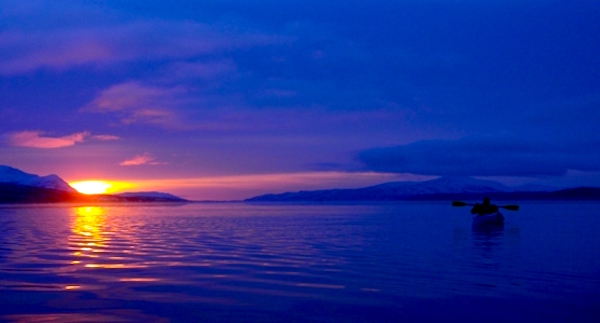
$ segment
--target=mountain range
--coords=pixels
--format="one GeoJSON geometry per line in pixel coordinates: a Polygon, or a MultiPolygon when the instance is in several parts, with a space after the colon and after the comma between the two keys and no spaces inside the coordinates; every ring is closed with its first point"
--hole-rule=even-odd
{"type": "Polygon", "coordinates": [[[33,174],[29,174],[12,167],[0,165],[0,183],[21,185],[26,186],[53,189],[73,193],[78,192],[66,182],[56,175],[41,176],[33,174]]]}
{"type": "Polygon", "coordinates": [[[40,203],[63,202],[163,202],[186,202],[186,200],[176,196],[167,193],[155,192],[134,192],[111,195],[106,194],[88,195],[79,193],[60,177],[56,175],[41,176],[27,173],[15,168],[8,166],[0,165],[0,203],[40,203]]]}
{"type": "MultiPolygon", "coordinates": [[[[462,176],[447,176],[427,181],[415,182],[392,182],[368,187],[352,189],[333,189],[292,192],[262,195],[243,200],[249,202],[331,202],[354,201],[387,201],[410,200],[452,200],[456,199],[471,200],[481,200],[485,195],[495,200],[600,200],[600,188],[594,187],[580,187],[565,189],[560,189],[546,186],[530,185],[515,187],[510,187],[498,182],[462,176]]],[[[130,192],[111,195],[106,194],[88,195],[79,193],[57,175],[41,176],[27,173],[12,167],[0,165],[0,203],[34,203],[67,202],[97,203],[110,202],[189,202],[184,199],[167,193],[157,192],[130,192]]]]}
{"type": "Polygon", "coordinates": [[[545,186],[529,185],[512,188],[498,182],[462,176],[447,176],[427,181],[417,182],[392,182],[363,188],[351,189],[337,189],[291,192],[261,195],[245,200],[251,202],[277,202],[354,201],[385,201],[408,200],[450,200],[455,199],[480,200],[485,196],[498,200],[600,200],[600,188],[582,187],[567,189],[559,189],[545,186]]]}

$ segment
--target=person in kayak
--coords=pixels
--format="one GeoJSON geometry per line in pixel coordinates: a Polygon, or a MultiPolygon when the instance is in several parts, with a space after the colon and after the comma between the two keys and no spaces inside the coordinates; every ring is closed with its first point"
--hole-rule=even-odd
{"type": "Polygon", "coordinates": [[[471,214],[476,214],[479,216],[481,216],[495,213],[499,211],[498,207],[490,202],[490,198],[489,197],[485,197],[482,204],[476,203],[473,207],[471,211],[471,214]]]}

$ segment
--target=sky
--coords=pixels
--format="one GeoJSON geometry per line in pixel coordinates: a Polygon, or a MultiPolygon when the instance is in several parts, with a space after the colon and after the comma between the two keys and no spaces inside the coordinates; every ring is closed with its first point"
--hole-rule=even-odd
{"type": "Polygon", "coordinates": [[[242,199],[261,194],[310,189],[362,187],[391,181],[424,180],[447,175],[463,175],[496,180],[512,186],[529,183],[564,187],[600,184],[600,5],[599,1],[509,0],[373,0],[337,1],[253,0],[186,1],[130,0],[124,1],[0,0],[0,163],[39,175],[57,174],[69,182],[96,179],[120,182],[126,189],[166,191],[189,199],[208,200],[242,199]]]}

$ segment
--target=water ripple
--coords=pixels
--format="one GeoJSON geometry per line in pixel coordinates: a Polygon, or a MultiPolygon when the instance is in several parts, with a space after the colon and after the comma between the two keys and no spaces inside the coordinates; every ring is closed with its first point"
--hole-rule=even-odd
{"type": "MultiPolygon", "coordinates": [[[[125,302],[180,303],[255,305],[286,300],[325,300],[355,304],[373,303],[391,304],[399,297],[446,297],[450,295],[469,295],[499,297],[516,294],[540,297],[560,297],[563,292],[598,296],[600,280],[597,276],[598,265],[572,270],[559,261],[552,267],[535,263],[541,257],[523,246],[522,229],[511,226],[492,232],[471,231],[469,221],[442,222],[436,214],[391,208],[382,213],[379,206],[307,206],[291,210],[272,207],[191,205],[179,208],[167,207],[77,206],[5,209],[0,220],[0,289],[4,292],[34,292],[57,293],[74,302],[83,304],[89,292],[95,299],[125,302]]],[[[595,264],[590,256],[578,264],[595,264]]],[[[22,315],[14,320],[27,319],[22,315]]]]}

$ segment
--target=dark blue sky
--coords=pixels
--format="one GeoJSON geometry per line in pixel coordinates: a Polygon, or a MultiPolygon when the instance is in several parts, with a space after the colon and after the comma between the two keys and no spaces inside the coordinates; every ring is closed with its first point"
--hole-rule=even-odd
{"type": "Polygon", "coordinates": [[[441,175],[486,176],[509,184],[600,185],[600,32],[600,4],[596,1],[456,1],[449,0],[407,1],[177,1],[0,1],[0,162],[38,174],[57,173],[69,181],[95,178],[129,181],[143,188],[168,190],[192,198],[239,198],[270,191],[334,187],[355,187],[391,180],[420,179],[441,175]]]}

